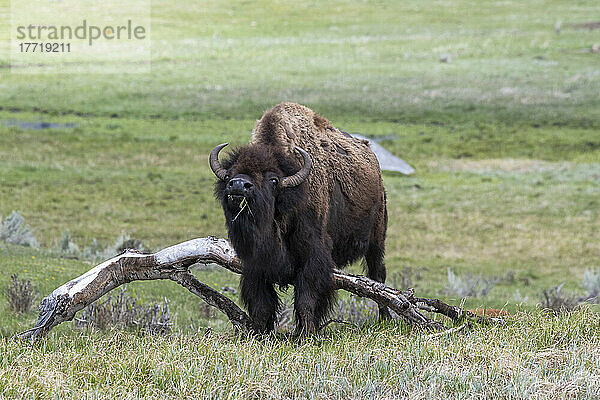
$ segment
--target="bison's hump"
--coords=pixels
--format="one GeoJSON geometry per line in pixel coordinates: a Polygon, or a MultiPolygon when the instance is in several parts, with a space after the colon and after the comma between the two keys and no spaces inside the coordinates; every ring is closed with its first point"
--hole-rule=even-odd
{"type": "Polygon", "coordinates": [[[280,147],[301,160],[300,155],[294,150],[297,145],[309,153],[313,161],[313,168],[308,179],[312,200],[318,202],[318,208],[328,208],[319,203],[327,202],[335,184],[338,184],[350,201],[368,204],[383,199],[383,189],[379,164],[367,141],[353,137],[337,129],[324,117],[319,115],[309,108],[295,103],[283,102],[266,111],[260,120],[256,123],[252,136],[252,143],[280,147]]]}

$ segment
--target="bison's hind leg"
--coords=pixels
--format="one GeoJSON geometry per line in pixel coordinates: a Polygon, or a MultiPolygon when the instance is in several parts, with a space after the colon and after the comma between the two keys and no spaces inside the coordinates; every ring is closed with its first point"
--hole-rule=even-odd
{"type": "MultiPolygon", "coordinates": [[[[378,282],[385,283],[386,279],[386,268],[384,263],[385,247],[385,240],[387,224],[387,211],[384,204],[374,225],[368,247],[365,256],[366,271],[369,278],[378,282]]],[[[387,307],[379,307],[379,317],[381,321],[392,318],[387,307]]]]}
{"type": "MultiPolygon", "coordinates": [[[[384,249],[376,243],[371,243],[365,256],[365,260],[367,272],[369,278],[378,282],[385,283],[386,277],[386,270],[383,259],[384,257],[384,249]]],[[[387,307],[379,307],[379,320],[386,320],[392,318],[387,307]]]]}

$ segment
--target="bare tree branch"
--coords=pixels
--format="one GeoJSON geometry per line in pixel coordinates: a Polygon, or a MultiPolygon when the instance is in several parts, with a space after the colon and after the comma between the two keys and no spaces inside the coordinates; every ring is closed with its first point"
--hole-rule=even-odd
{"type": "MultiPolygon", "coordinates": [[[[72,320],[77,312],[120,285],[137,280],[148,280],[169,279],[183,286],[212,306],[225,313],[237,331],[253,334],[258,332],[256,324],[252,320],[235,302],[200,281],[189,272],[189,266],[198,263],[206,264],[215,263],[235,273],[241,274],[242,266],[228,240],[209,237],[187,241],[164,249],[154,254],[143,254],[130,250],[98,265],[79,277],[72,280],[56,289],[41,302],[39,316],[34,328],[19,334],[20,337],[33,339],[44,336],[53,328],[63,322],[72,320]]],[[[482,322],[498,322],[502,320],[476,316],[457,307],[448,305],[436,299],[414,298],[412,289],[400,291],[362,276],[349,274],[336,269],[333,274],[334,288],[348,291],[362,297],[370,298],[380,305],[387,306],[406,321],[409,325],[435,331],[442,331],[446,329],[442,323],[432,320],[420,311],[425,311],[439,313],[457,322],[466,319],[482,322]]]]}
{"type": "Polygon", "coordinates": [[[217,291],[198,280],[195,276],[188,272],[177,272],[171,279],[176,282],[187,288],[190,292],[199,296],[210,305],[225,313],[236,330],[236,331],[243,332],[257,333],[259,331],[257,327],[250,317],[231,300],[217,291]]]}

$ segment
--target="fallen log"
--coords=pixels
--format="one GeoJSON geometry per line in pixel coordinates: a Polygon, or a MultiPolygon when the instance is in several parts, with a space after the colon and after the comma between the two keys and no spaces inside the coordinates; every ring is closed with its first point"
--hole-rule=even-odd
{"type": "MultiPolygon", "coordinates": [[[[33,340],[44,336],[53,328],[63,322],[72,320],[76,313],[120,285],[137,280],[149,280],[168,279],[178,283],[226,315],[236,331],[252,334],[259,332],[257,326],[247,313],[233,301],[199,280],[189,271],[189,267],[197,263],[206,264],[215,263],[239,275],[242,271],[242,264],[228,240],[211,237],[194,239],[169,247],[152,254],[142,254],[134,250],[128,250],[98,265],[82,275],[62,285],[41,301],[39,318],[34,327],[20,334],[19,337],[33,340]]],[[[476,315],[458,307],[449,305],[437,299],[416,298],[412,289],[401,291],[363,276],[350,274],[336,269],[333,274],[334,286],[336,290],[342,289],[359,296],[368,298],[383,306],[387,306],[404,320],[410,326],[423,328],[430,331],[442,331],[447,329],[443,323],[432,319],[421,311],[425,311],[441,314],[456,322],[499,323],[501,319],[476,315]]]]}

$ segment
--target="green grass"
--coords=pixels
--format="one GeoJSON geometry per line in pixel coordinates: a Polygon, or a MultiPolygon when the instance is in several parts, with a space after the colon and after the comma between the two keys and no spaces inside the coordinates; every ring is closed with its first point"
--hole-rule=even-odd
{"type": "Polygon", "coordinates": [[[528,1],[482,2],[473,0],[404,2],[390,0],[374,2],[351,1],[317,2],[276,1],[182,2],[175,6],[170,1],[152,1],[152,73],[136,75],[41,75],[12,74],[6,68],[1,71],[0,79],[11,82],[0,93],[0,104],[6,109],[41,110],[52,113],[82,113],[92,115],[151,115],[172,118],[184,116],[197,117],[256,118],[256,113],[284,99],[304,103],[331,117],[345,115],[360,120],[382,120],[418,123],[457,121],[523,121],[536,124],[556,123],[598,128],[599,107],[597,70],[598,54],[591,53],[591,46],[600,40],[600,30],[577,30],[567,25],[598,20],[597,4],[592,0],[573,2],[532,0],[528,1]],[[445,54],[452,55],[451,63],[439,63],[439,57],[445,54]],[[561,35],[554,32],[556,21],[564,21],[561,35]]]}
{"type": "MultiPolygon", "coordinates": [[[[390,217],[386,261],[390,277],[410,267],[421,275],[412,281],[419,295],[440,297],[457,305],[463,300],[444,293],[448,270],[502,279],[486,298],[466,298],[466,306],[506,307],[513,314],[507,326],[437,339],[407,333],[403,327],[369,325],[359,332],[339,325],[314,342],[298,343],[281,339],[258,342],[233,338],[225,318],[204,319],[197,298],[172,282],[135,282],[128,286],[145,304],[168,297],[176,325],[172,336],[157,338],[118,332],[89,333],[64,324],[33,349],[6,338],[33,325],[37,312],[17,316],[0,300],[0,397],[200,397],[292,397],[359,398],[370,397],[459,398],[496,393],[505,398],[558,397],[596,398],[598,318],[593,307],[561,318],[549,318],[537,308],[541,289],[564,283],[566,291],[581,292],[583,271],[600,266],[600,104],[599,55],[589,50],[600,41],[600,30],[576,30],[571,24],[600,20],[596,1],[476,2],[472,1],[190,2],[152,1],[152,70],[151,74],[23,75],[9,72],[7,55],[0,50],[0,216],[19,209],[43,247],[37,250],[0,243],[0,288],[7,286],[11,273],[32,281],[42,296],[92,267],[89,261],[63,258],[54,250],[66,229],[81,249],[95,239],[108,246],[123,232],[139,239],[155,250],[190,238],[226,234],[222,213],[212,195],[213,177],[206,159],[212,146],[227,141],[235,145],[247,143],[255,121],[265,109],[283,100],[305,103],[331,120],[339,129],[383,138],[382,145],[417,168],[413,177],[384,172],[390,217]],[[76,123],[72,129],[25,130],[10,125],[10,120],[76,123]],[[553,29],[558,20],[564,22],[559,36],[553,29]],[[439,61],[446,53],[452,57],[448,64],[439,61]],[[200,335],[209,326],[214,334],[200,335]]],[[[194,271],[199,278],[214,287],[237,286],[240,277],[218,269],[194,271]]],[[[0,1],[0,39],[8,37],[6,1],[0,1]]]]}
{"type": "Polygon", "coordinates": [[[76,398],[86,397],[109,398],[303,398],[361,399],[365,398],[464,399],[473,397],[526,399],[535,398],[596,398],[600,393],[600,387],[596,377],[600,370],[598,355],[600,321],[597,314],[585,310],[558,318],[520,313],[511,317],[504,327],[475,329],[472,333],[434,337],[424,334],[409,334],[399,326],[369,326],[362,330],[339,328],[319,338],[300,343],[282,338],[267,338],[261,341],[214,334],[180,334],[164,337],[142,337],[117,331],[102,335],[73,333],[52,333],[48,339],[34,347],[5,339],[0,341],[0,353],[5,355],[0,361],[0,394],[7,397],[76,398]]]}

